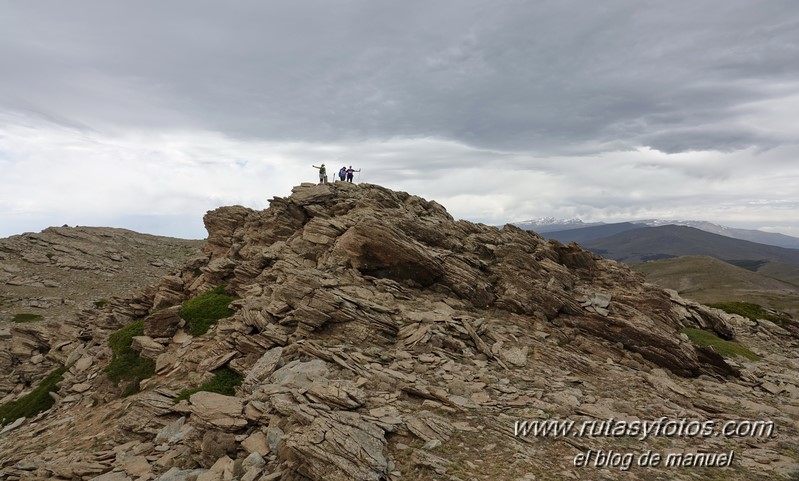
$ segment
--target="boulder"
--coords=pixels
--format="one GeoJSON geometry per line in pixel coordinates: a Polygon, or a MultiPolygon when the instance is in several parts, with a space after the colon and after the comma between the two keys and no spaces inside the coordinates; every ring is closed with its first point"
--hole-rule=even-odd
{"type": "Polygon", "coordinates": [[[386,278],[398,281],[408,281],[423,286],[430,286],[444,276],[445,272],[443,264],[431,256],[427,249],[391,225],[372,219],[367,219],[347,230],[338,240],[333,251],[334,255],[344,259],[352,267],[364,274],[380,278],[386,278]]]}
{"type": "Polygon", "coordinates": [[[155,360],[163,353],[165,349],[163,345],[155,341],[150,336],[133,336],[132,341],[131,348],[138,353],[142,357],[155,360]]]}
{"type": "Polygon", "coordinates": [[[380,481],[388,476],[388,463],[384,453],[386,442],[383,430],[355,413],[347,412],[332,412],[319,415],[307,426],[288,435],[278,452],[279,458],[287,461],[291,470],[313,481],[380,481]]]}
{"type": "Polygon", "coordinates": [[[276,347],[264,353],[249,371],[242,383],[242,390],[245,392],[251,392],[259,384],[270,376],[274,371],[280,359],[283,349],[280,347],[276,347]]]}
{"type": "Polygon", "coordinates": [[[192,417],[197,419],[208,425],[225,430],[234,431],[246,427],[247,422],[243,414],[244,404],[244,400],[236,397],[223,395],[211,392],[202,391],[191,395],[190,400],[192,417]]]}
{"type": "Polygon", "coordinates": [[[158,310],[144,319],[144,335],[154,338],[166,338],[174,336],[178,330],[181,319],[179,313],[181,306],[174,306],[158,310]]]}

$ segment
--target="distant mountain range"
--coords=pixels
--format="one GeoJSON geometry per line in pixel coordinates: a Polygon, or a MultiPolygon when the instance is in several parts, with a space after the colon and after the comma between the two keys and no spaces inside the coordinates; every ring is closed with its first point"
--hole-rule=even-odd
{"type": "Polygon", "coordinates": [[[768,261],[781,261],[799,265],[799,249],[791,249],[727,237],[686,226],[666,225],[657,227],[632,227],[614,234],[597,239],[583,241],[581,245],[585,248],[612,259],[631,264],[653,260],[685,256],[708,256],[740,266],[750,268],[759,263],[764,264],[768,261]]]}
{"type": "Polygon", "coordinates": [[[658,227],[672,225],[692,227],[707,232],[727,237],[792,249],[799,249],[799,238],[777,233],[773,233],[756,230],[733,228],[704,221],[688,221],[649,219],[618,223],[585,223],[578,219],[560,220],[550,217],[514,223],[518,227],[528,230],[532,230],[549,238],[553,238],[565,243],[573,241],[581,243],[598,240],[624,231],[649,227],[658,227]]]}
{"type": "Polygon", "coordinates": [[[543,236],[549,239],[556,239],[566,244],[570,242],[576,242],[582,245],[587,242],[598,241],[608,237],[628,231],[649,228],[646,225],[629,222],[606,224],[591,225],[593,226],[565,230],[551,231],[542,233],[543,236]]]}
{"type": "Polygon", "coordinates": [[[600,223],[588,224],[574,220],[555,224],[541,224],[532,228],[546,237],[566,243],[574,241],[586,249],[611,259],[630,264],[632,268],[644,274],[648,281],[676,290],[682,295],[701,302],[748,301],[789,312],[796,316],[799,312],[799,239],[781,234],[725,227],[702,221],[686,221],[677,226],[667,221],[653,220],[607,224],[600,223]],[[551,227],[560,227],[555,230],[546,230],[551,227]]]}
{"type": "Polygon", "coordinates": [[[553,217],[544,217],[546,218],[535,219],[512,223],[525,230],[532,230],[540,234],[553,231],[564,231],[596,226],[605,225],[603,222],[586,223],[579,219],[557,219],[553,217]]]}
{"type": "Polygon", "coordinates": [[[535,231],[547,238],[565,243],[576,242],[584,248],[608,258],[629,264],[631,268],[645,275],[647,281],[676,290],[680,295],[705,303],[737,301],[751,302],[799,316],[799,238],[775,233],[726,227],[705,221],[668,221],[653,219],[616,223],[584,223],[578,219],[560,220],[547,218],[516,223],[520,227],[535,231]]]}
{"type": "Polygon", "coordinates": [[[774,233],[757,230],[733,228],[712,223],[705,221],[674,221],[652,220],[636,221],[650,226],[677,225],[692,227],[708,232],[738,239],[788,248],[799,249],[799,238],[794,237],[779,233],[774,233]]]}

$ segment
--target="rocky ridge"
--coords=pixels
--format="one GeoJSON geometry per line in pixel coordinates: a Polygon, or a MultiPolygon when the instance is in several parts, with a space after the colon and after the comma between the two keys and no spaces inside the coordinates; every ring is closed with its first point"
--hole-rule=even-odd
{"type": "Polygon", "coordinates": [[[183,266],[188,258],[197,254],[202,241],[195,241],[143,234],[124,229],[101,227],[63,227],[49,227],[38,233],[28,233],[0,239],[0,321],[9,321],[14,314],[21,312],[48,314],[47,318],[68,317],[85,308],[90,308],[104,297],[124,295],[158,279],[169,272],[183,266]]]}
{"type": "Polygon", "coordinates": [[[440,204],[377,186],[339,183],[297,186],[289,198],[273,198],[267,211],[226,206],[205,215],[209,236],[202,252],[178,273],[96,312],[83,312],[79,327],[67,324],[58,336],[74,340],[40,355],[68,367],[52,408],[32,419],[7,424],[0,436],[0,475],[3,479],[188,480],[251,480],[327,481],[426,479],[451,480],[666,479],[787,479],[799,469],[795,442],[799,437],[799,361],[796,328],[730,316],[646,283],[623,265],[510,226],[499,229],[453,219],[440,204]],[[732,437],[522,436],[513,433],[518,420],[655,420],[663,417],[676,420],[771,420],[776,432],[770,437],[732,437]],[[156,374],[142,383],[140,393],[123,398],[102,372],[110,359],[107,336],[129,322],[144,318],[144,336],[134,337],[134,348],[155,361],[156,374]],[[735,452],[733,468],[574,467],[573,458],[590,450],[625,452],[735,452]],[[183,301],[223,284],[240,298],[232,303],[235,313],[199,337],[187,335],[177,307],[183,301]],[[737,339],[763,356],[759,361],[723,358],[710,348],[697,348],[678,330],[684,326],[702,327],[726,339],[737,339]],[[244,377],[234,397],[202,391],[176,403],[178,391],[201,384],[223,366],[244,377]]]}
{"type": "Polygon", "coordinates": [[[38,233],[28,233],[0,239],[0,370],[6,374],[0,378],[0,404],[37,382],[56,366],[63,363],[67,354],[86,339],[80,340],[85,321],[97,315],[97,308],[108,302],[120,302],[120,298],[148,283],[156,282],[165,275],[184,265],[189,258],[198,255],[202,242],[143,234],[124,229],[100,227],[63,227],[50,227],[38,233]],[[40,316],[41,320],[23,323],[12,322],[16,315],[40,316]]]}

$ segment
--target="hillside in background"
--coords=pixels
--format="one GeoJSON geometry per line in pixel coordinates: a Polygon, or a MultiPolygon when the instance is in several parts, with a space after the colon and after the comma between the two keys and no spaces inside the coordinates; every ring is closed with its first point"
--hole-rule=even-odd
{"type": "Polygon", "coordinates": [[[751,302],[790,313],[799,318],[799,285],[785,281],[760,271],[754,272],[730,264],[711,257],[685,256],[677,258],[652,261],[631,265],[632,269],[645,275],[648,281],[676,291],[682,296],[705,304],[735,301],[751,302]]]}
{"type": "Polygon", "coordinates": [[[628,230],[602,239],[583,243],[585,248],[609,258],[630,264],[647,261],[688,255],[713,257],[721,260],[738,262],[747,261],[755,263],[759,261],[781,261],[799,265],[799,250],[783,248],[736,239],[706,232],[692,227],[668,225],[641,229],[628,230]]]}
{"type": "Polygon", "coordinates": [[[708,232],[738,239],[775,246],[795,249],[799,248],[799,238],[779,233],[766,232],[758,230],[734,228],[720,225],[705,221],[675,221],[653,220],[634,221],[648,226],[679,225],[693,227],[708,232]]]}
{"type": "Polygon", "coordinates": [[[550,217],[542,219],[513,223],[518,227],[542,234],[547,238],[554,238],[564,243],[568,243],[574,241],[579,243],[591,240],[598,240],[617,233],[634,228],[667,226],[672,225],[692,227],[703,231],[737,239],[781,247],[795,249],[799,248],[799,238],[779,233],[774,233],[757,230],[734,228],[720,225],[705,221],[688,221],[649,219],[607,224],[602,222],[594,223],[584,223],[578,219],[558,220],[550,217]]]}
{"type": "Polygon", "coordinates": [[[582,244],[603,239],[617,234],[631,230],[648,228],[646,225],[626,222],[624,223],[605,224],[575,229],[552,231],[544,233],[544,237],[548,239],[555,239],[565,244],[572,242],[576,242],[582,244]]]}
{"type": "Polygon", "coordinates": [[[46,320],[54,320],[71,317],[81,310],[95,308],[104,304],[112,297],[125,295],[144,284],[155,281],[169,272],[184,265],[190,257],[198,255],[202,241],[178,239],[139,233],[124,229],[100,227],[64,227],[50,227],[39,233],[28,233],[0,239],[0,321],[10,321],[20,314],[40,316],[46,320]]]}
{"type": "MultiPolygon", "coordinates": [[[[799,284],[799,250],[789,249],[732,238],[727,234],[734,233],[745,235],[756,231],[735,230],[704,222],[690,222],[697,227],[671,225],[658,221],[647,221],[651,226],[638,223],[607,224],[570,230],[549,232],[544,235],[564,243],[574,241],[589,249],[606,257],[630,264],[633,269],[646,275],[648,281],[675,290],[685,297],[701,302],[750,301],[768,307],[795,313],[799,312],[796,288],[799,284]]],[[[785,241],[793,238],[783,235],[785,241]]]]}
{"type": "MultiPolygon", "coordinates": [[[[296,186],[289,197],[271,199],[269,209],[258,211],[239,206],[217,208],[203,218],[209,234],[200,254],[159,280],[143,280],[135,291],[69,317],[13,325],[0,339],[0,480],[191,481],[402,481],[667,480],[790,481],[799,471],[795,441],[799,436],[799,324],[795,320],[757,321],[712,309],[657,287],[624,265],[512,226],[500,229],[455,219],[438,203],[373,185],[341,183],[296,186]],[[603,435],[604,423],[633,420],[655,423],[658,419],[698,423],[731,420],[772,422],[772,435],[644,436],[632,431],[603,435]],[[727,456],[730,468],[688,466],[579,467],[574,460],[598,451],[639,457],[644,453],[727,456]],[[578,426],[600,426],[594,435],[532,434],[533,423],[564,419],[578,426]]],[[[15,261],[17,278],[39,280],[26,271],[39,265],[15,261]]],[[[104,258],[91,255],[84,262],[105,265],[104,258]]],[[[79,265],[83,256],[77,248],[69,262],[79,265]]],[[[104,279],[111,284],[121,267],[104,279]]]]}

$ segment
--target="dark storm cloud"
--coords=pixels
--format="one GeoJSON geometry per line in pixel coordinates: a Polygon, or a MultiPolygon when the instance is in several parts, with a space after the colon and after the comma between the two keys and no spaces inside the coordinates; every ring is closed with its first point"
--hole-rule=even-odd
{"type": "Polygon", "coordinates": [[[402,137],[434,137],[490,149],[535,151],[541,153],[598,152],[648,146],[668,153],[698,150],[732,151],[750,147],[768,149],[794,139],[760,130],[748,120],[758,112],[741,107],[798,93],[799,13],[792,0],[759,2],[740,0],[699,2],[607,1],[484,2],[468,1],[416,2],[336,1],[261,2],[192,1],[130,2],[45,1],[4,3],[0,20],[0,61],[6,67],[0,82],[0,107],[87,128],[206,129],[232,136],[281,141],[341,142],[402,137]]]}

